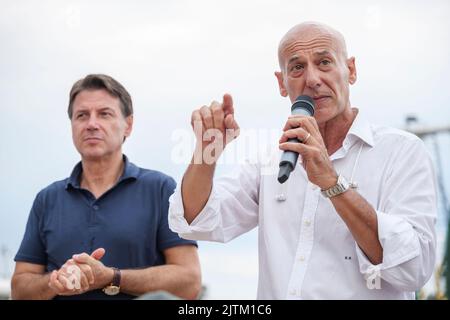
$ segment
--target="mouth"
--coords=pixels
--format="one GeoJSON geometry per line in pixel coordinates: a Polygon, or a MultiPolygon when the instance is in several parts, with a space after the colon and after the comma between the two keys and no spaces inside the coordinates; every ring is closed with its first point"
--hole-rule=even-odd
{"type": "Polygon", "coordinates": [[[101,138],[95,137],[88,137],[83,139],[85,140],[83,141],[88,142],[97,142],[102,140],[101,138]]]}
{"type": "Polygon", "coordinates": [[[320,104],[322,103],[329,98],[331,97],[327,96],[314,96],[313,99],[316,104],[320,104]]]}

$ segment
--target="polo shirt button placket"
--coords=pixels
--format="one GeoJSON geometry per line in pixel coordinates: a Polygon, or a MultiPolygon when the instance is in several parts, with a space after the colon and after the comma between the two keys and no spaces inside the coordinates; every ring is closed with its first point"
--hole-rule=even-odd
{"type": "MultiPolygon", "coordinates": [[[[97,219],[96,214],[97,213],[99,209],[99,205],[95,204],[91,206],[93,211],[92,214],[92,222],[91,226],[94,227],[96,224],[97,219]]],[[[92,236],[90,244],[90,250],[91,252],[96,249],[95,246],[95,232],[93,228],[91,231],[92,232],[92,236]]]]}

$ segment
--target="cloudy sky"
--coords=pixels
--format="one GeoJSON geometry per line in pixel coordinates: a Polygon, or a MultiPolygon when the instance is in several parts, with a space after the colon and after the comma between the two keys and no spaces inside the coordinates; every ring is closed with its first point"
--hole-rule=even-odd
{"type": "MultiPolygon", "coordinates": [[[[289,112],[289,101],[279,96],[274,71],[278,69],[276,51],[279,40],[288,29],[299,22],[313,20],[324,22],[341,31],[347,40],[349,54],[356,57],[358,80],[351,90],[351,103],[367,113],[374,122],[403,127],[406,114],[416,114],[423,124],[444,125],[450,123],[450,42],[450,1],[302,1],[298,0],[218,1],[205,0],[195,1],[30,1],[1,0],[0,20],[0,147],[0,244],[8,247],[11,255],[15,253],[21,240],[29,210],[36,193],[51,182],[65,178],[79,158],[72,144],[69,121],[66,114],[69,90],[74,82],[89,73],[106,73],[120,81],[132,94],[135,110],[135,126],[131,137],[125,144],[125,153],[138,165],[163,171],[179,179],[185,167],[184,162],[174,158],[174,149],[180,145],[177,133],[190,133],[190,115],[193,109],[221,97],[224,92],[230,92],[234,98],[237,119],[243,129],[279,130],[289,112]]],[[[254,298],[256,291],[256,233],[252,233],[227,245],[203,244],[201,255],[205,282],[212,297],[221,298],[235,297],[254,298]]],[[[450,140],[444,136],[440,141],[449,150],[450,140]]]]}

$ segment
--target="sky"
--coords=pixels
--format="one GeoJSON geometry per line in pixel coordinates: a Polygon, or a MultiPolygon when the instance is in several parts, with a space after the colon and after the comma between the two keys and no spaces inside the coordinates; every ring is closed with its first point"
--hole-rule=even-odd
{"type": "MultiPolygon", "coordinates": [[[[284,33],[297,23],[314,20],[325,23],[339,30],[346,39],[349,55],[356,57],[358,80],[351,88],[351,103],[365,112],[373,122],[403,128],[406,115],[415,114],[423,125],[450,125],[450,65],[448,61],[450,54],[450,2],[445,0],[423,1],[301,1],[297,0],[219,1],[204,0],[194,1],[62,1],[0,0],[0,144],[0,245],[6,246],[11,257],[15,254],[21,241],[31,204],[37,192],[54,181],[63,179],[69,175],[79,156],[73,146],[67,111],[69,91],[75,81],[91,73],[103,73],[111,75],[125,86],[133,98],[135,122],[132,134],[124,146],[124,151],[134,163],[142,167],[163,171],[178,180],[182,175],[194,143],[190,128],[190,116],[193,110],[221,98],[226,91],[233,95],[237,120],[243,130],[262,132],[258,142],[272,141],[268,132],[279,132],[290,110],[289,99],[280,97],[274,73],[278,69],[277,46],[284,33]]],[[[200,243],[200,252],[204,280],[209,298],[255,298],[257,278],[257,234],[253,231],[227,244],[200,243]]],[[[450,140],[448,136],[439,137],[444,155],[448,155],[450,140]]],[[[245,151],[249,144],[242,139],[235,147],[245,151]]],[[[448,169],[444,174],[449,185],[450,174],[448,169]]],[[[225,165],[218,170],[219,174],[228,170],[225,165]]],[[[443,167],[450,167],[447,159],[443,167]]]]}

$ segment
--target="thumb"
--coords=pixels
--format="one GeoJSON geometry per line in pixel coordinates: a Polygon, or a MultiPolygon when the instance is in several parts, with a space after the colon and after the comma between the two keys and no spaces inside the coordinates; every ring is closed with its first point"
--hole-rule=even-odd
{"type": "Polygon", "coordinates": [[[103,259],[102,258],[105,254],[105,249],[103,248],[99,248],[95,250],[91,253],[91,257],[92,257],[97,260],[103,259]]]}

